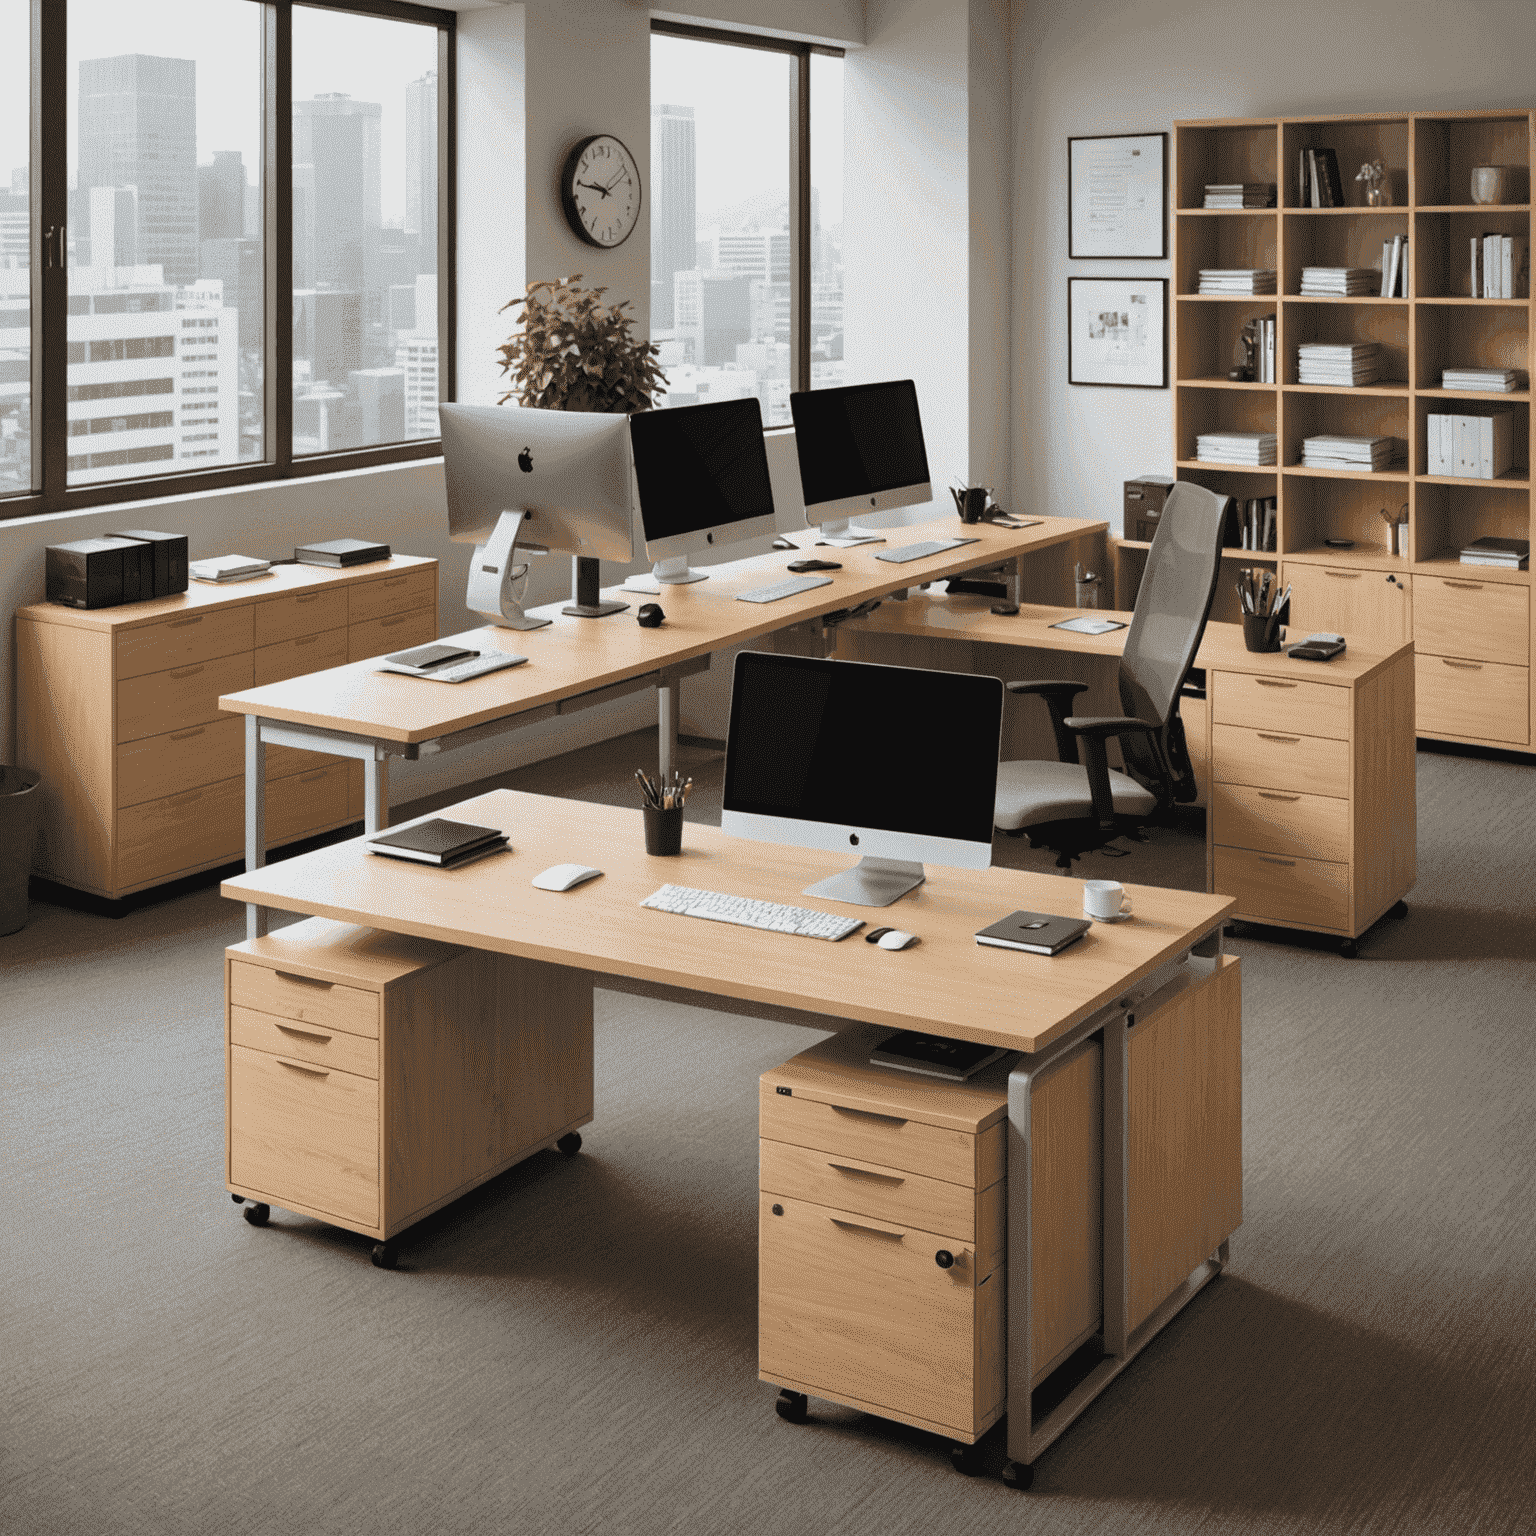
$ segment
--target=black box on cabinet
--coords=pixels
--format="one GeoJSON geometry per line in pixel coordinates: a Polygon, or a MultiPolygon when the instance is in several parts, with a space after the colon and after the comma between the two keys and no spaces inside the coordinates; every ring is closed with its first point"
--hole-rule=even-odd
{"type": "Polygon", "coordinates": [[[153,547],[125,537],[83,539],[45,548],[46,597],[50,601],[82,609],[113,606],[151,596],[153,589],[153,547]]]}
{"type": "Polygon", "coordinates": [[[137,541],[151,546],[153,553],[153,589],[140,592],[142,597],[163,597],[188,590],[188,536],[147,530],[130,530],[113,534],[113,538],[137,541]]]}
{"type": "Polygon", "coordinates": [[[1169,493],[1176,482],[1173,478],[1154,475],[1145,475],[1124,483],[1124,501],[1123,536],[1127,539],[1150,542],[1154,535],[1169,493]]]}

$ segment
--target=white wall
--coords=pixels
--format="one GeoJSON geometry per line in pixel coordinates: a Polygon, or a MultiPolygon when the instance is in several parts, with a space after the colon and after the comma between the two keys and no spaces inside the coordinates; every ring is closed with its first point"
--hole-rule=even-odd
{"type": "Polygon", "coordinates": [[[649,14],[659,19],[755,32],[764,35],[843,46],[856,45],[864,40],[864,5],[861,0],[670,0],[666,6],[653,8],[649,14]]]}
{"type": "Polygon", "coordinates": [[[1021,508],[1039,513],[1118,519],[1124,480],[1147,472],[1172,473],[1171,391],[1076,387],[1066,384],[1066,304],[1068,275],[1169,275],[1169,263],[1068,261],[1066,143],[1069,135],[1169,131],[1175,119],[1530,106],[1535,95],[1536,5],[1530,0],[1291,0],[1283,6],[1256,0],[1013,0],[1014,161],[1013,368],[1015,379],[1014,499],[1021,508]]]}

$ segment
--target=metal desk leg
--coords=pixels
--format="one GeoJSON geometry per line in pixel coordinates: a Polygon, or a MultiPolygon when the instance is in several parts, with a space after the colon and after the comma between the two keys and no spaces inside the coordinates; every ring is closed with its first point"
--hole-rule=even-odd
{"type": "MultiPolygon", "coordinates": [[[[254,715],[246,715],[245,720],[245,867],[247,872],[261,868],[265,862],[265,746],[261,736],[261,719],[254,715]]],[[[268,929],[267,908],[248,903],[246,907],[246,935],[248,940],[266,936],[268,929]]]]}
{"type": "Polygon", "coordinates": [[[1011,601],[1016,604],[1023,604],[1023,593],[1024,557],[1020,555],[1014,557],[1011,565],[1010,582],[1010,593],[1011,601]]]}
{"type": "Polygon", "coordinates": [[[388,780],[388,759],[376,748],[373,756],[364,760],[365,788],[365,809],[364,822],[365,834],[370,835],[384,830],[388,827],[389,809],[388,780]]]}
{"type": "Polygon", "coordinates": [[[680,677],[674,673],[662,673],[657,683],[658,721],[658,766],[662,781],[669,779],[676,763],[678,729],[680,709],[680,677]]]}

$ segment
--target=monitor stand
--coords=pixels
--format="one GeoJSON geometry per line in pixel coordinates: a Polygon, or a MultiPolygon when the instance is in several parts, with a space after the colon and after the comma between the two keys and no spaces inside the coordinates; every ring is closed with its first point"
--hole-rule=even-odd
{"type": "Polygon", "coordinates": [[[886,907],[925,882],[925,872],[922,863],[865,856],[854,867],[826,878],[804,889],[802,894],[863,906],[886,907]]]}
{"type": "Polygon", "coordinates": [[[663,585],[688,584],[709,579],[709,572],[689,568],[686,555],[679,555],[655,562],[651,575],[653,580],[663,585]]]}
{"type": "Polygon", "coordinates": [[[573,572],[572,601],[561,609],[563,615],[582,617],[600,617],[628,610],[629,604],[615,600],[602,600],[600,596],[600,561],[595,558],[575,556],[573,560],[573,572]]]}
{"type": "Polygon", "coordinates": [[[821,523],[817,542],[841,548],[854,547],[862,544],[886,542],[882,532],[852,526],[846,518],[821,523]]]}
{"type": "Polygon", "coordinates": [[[512,591],[512,583],[527,574],[527,567],[515,562],[517,536],[527,511],[518,509],[502,512],[488,542],[475,546],[466,592],[466,607],[501,626],[524,631],[546,626],[552,620],[528,617],[512,591]]]}

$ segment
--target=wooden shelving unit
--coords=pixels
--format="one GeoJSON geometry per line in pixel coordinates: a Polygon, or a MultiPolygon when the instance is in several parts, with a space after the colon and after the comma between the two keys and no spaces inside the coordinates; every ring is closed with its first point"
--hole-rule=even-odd
{"type": "MultiPolygon", "coordinates": [[[[1335,628],[1369,649],[1414,639],[1418,653],[1417,729],[1421,736],[1531,751],[1536,663],[1531,620],[1531,573],[1461,565],[1456,551],[1483,534],[1530,538],[1532,520],[1531,389],[1505,394],[1443,390],[1440,372],[1453,364],[1533,369],[1531,300],[1469,297],[1469,240],[1489,232],[1532,237],[1530,201],[1484,207],[1467,202],[1474,165],[1519,167],[1517,195],[1529,199],[1536,112],[1513,109],[1180,122],[1174,125],[1173,300],[1174,458],[1179,476],[1241,499],[1273,495],[1279,504],[1276,552],[1232,552],[1241,563],[1278,567],[1281,580],[1293,583],[1292,624],[1303,632],[1335,628]],[[1427,416],[1465,405],[1477,414],[1495,403],[1515,411],[1515,467],[1493,481],[1428,474],[1427,416]],[[1301,270],[1311,265],[1380,267],[1382,242],[1400,233],[1410,240],[1410,297],[1317,298],[1300,294],[1301,270]],[[1382,346],[1383,379],[1360,389],[1297,383],[1300,344],[1369,342],[1382,346]],[[1393,435],[1404,445],[1399,461],[1377,473],[1318,470],[1301,466],[1302,439],[1322,432],[1393,435]],[[1193,457],[1198,433],[1220,429],[1276,433],[1279,464],[1261,469],[1203,463],[1193,457]],[[1266,314],[1277,317],[1277,385],[1229,382],[1245,321],[1266,314]],[[1335,150],[1348,207],[1299,207],[1298,152],[1322,145],[1335,150]],[[1199,270],[1208,267],[1274,268],[1278,295],[1212,298],[1198,295],[1199,270]],[[1279,206],[1262,210],[1204,210],[1204,186],[1211,181],[1275,182],[1279,206]],[[1379,158],[1388,168],[1392,205],[1371,209],[1353,176],[1361,164],[1379,158]],[[1400,557],[1387,551],[1379,508],[1394,512],[1408,504],[1410,548],[1400,557]],[[1329,538],[1356,541],[1347,551],[1328,547],[1329,538]]],[[[1116,545],[1117,602],[1128,607],[1145,560],[1144,546],[1116,545]]],[[[1213,618],[1234,618],[1235,596],[1219,588],[1213,618]]]]}

